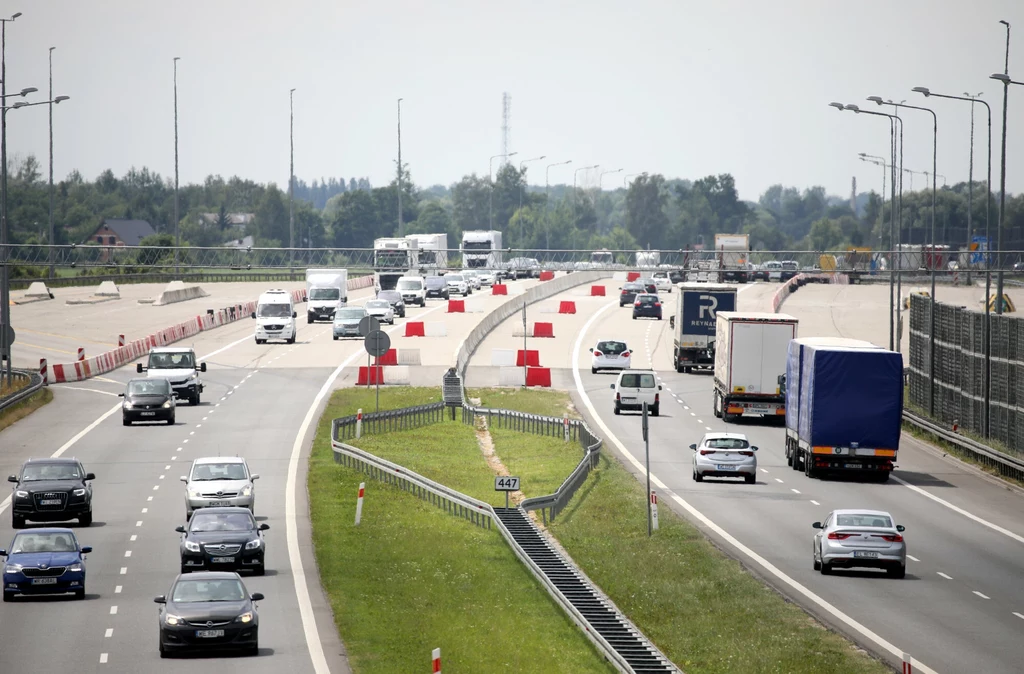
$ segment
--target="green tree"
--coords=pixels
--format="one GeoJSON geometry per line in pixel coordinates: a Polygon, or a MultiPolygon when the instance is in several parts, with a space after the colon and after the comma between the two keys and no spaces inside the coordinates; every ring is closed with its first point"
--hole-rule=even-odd
{"type": "Polygon", "coordinates": [[[346,191],[342,196],[340,208],[331,224],[330,233],[333,246],[341,248],[370,248],[379,232],[380,217],[376,201],[370,193],[364,190],[346,191]]]}
{"type": "Polygon", "coordinates": [[[277,241],[277,246],[286,245],[289,240],[289,220],[288,209],[283,193],[274,185],[270,185],[260,199],[255,210],[255,216],[250,233],[265,241],[277,241]]]}
{"type": "Polygon", "coordinates": [[[841,226],[837,221],[826,218],[822,218],[814,222],[811,226],[808,238],[808,249],[815,251],[833,251],[841,248],[844,240],[844,235],[841,226]]]}
{"type": "Polygon", "coordinates": [[[668,224],[665,208],[667,193],[663,188],[666,180],[659,173],[649,176],[645,174],[633,181],[626,196],[626,228],[640,246],[656,249],[663,247],[664,237],[668,224]]]}

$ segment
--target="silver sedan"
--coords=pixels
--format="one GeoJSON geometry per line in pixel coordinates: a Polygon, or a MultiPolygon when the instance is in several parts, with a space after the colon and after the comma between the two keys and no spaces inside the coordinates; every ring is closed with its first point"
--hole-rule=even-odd
{"type": "Polygon", "coordinates": [[[711,432],[704,435],[699,444],[693,444],[689,447],[694,450],[693,459],[693,479],[700,483],[706,476],[721,477],[743,477],[746,484],[753,484],[756,480],[757,463],[755,453],[758,448],[750,445],[746,436],[738,433],[711,432]]]}
{"type": "Polygon", "coordinates": [[[391,304],[388,300],[375,299],[366,302],[364,306],[368,314],[376,318],[381,322],[393,325],[395,321],[395,317],[393,308],[391,304]]]}
{"type": "Polygon", "coordinates": [[[846,510],[833,510],[823,522],[814,522],[813,527],[818,530],[814,536],[812,551],[813,559],[813,568],[828,576],[835,567],[849,568],[856,567],[883,569],[893,578],[904,578],[906,571],[906,543],[902,534],[906,527],[896,524],[889,512],[872,510],[846,510]]]}

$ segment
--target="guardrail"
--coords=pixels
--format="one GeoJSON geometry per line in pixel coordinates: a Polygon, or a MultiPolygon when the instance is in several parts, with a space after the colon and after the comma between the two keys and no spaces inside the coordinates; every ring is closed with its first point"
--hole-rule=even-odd
{"type": "MultiPolygon", "coordinates": [[[[425,405],[416,406],[394,410],[366,413],[362,414],[361,434],[384,433],[411,429],[442,421],[444,417],[445,405],[442,401],[425,405]]],[[[332,438],[339,440],[352,439],[356,438],[357,414],[333,419],[332,438]]]]}
{"type": "Polygon", "coordinates": [[[996,470],[1000,476],[1007,477],[1018,480],[1024,480],[1024,460],[1011,456],[944,428],[921,416],[906,410],[903,413],[903,420],[920,429],[927,432],[952,445],[967,454],[973,459],[984,465],[996,470]]]}
{"type": "MultiPolygon", "coordinates": [[[[168,283],[177,279],[187,283],[234,282],[305,282],[305,269],[290,272],[242,272],[226,273],[184,272],[178,273],[103,274],[74,276],[19,278],[11,280],[11,290],[26,290],[32,282],[41,281],[51,288],[80,287],[95,285],[105,281],[111,281],[119,285],[128,284],[168,283]]],[[[372,275],[372,271],[350,273],[349,279],[372,275]]]]}
{"type": "Polygon", "coordinates": [[[0,411],[26,399],[43,388],[44,384],[43,378],[36,372],[17,370],[12,370],[13,377],[24,379],[29,379],[29,384],[10,394],[0,399],[0,411]]]}

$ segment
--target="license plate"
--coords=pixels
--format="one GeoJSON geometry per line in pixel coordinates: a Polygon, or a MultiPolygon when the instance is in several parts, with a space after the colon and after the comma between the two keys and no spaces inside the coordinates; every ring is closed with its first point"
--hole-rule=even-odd
{"type": "Polygon", "coordinates": [[[878,553],[873,551],[854,551],[854,558],[878,558],[878,553]]]}
{"type": "Polygon", "coordinates": [[[61,505],[61,499],[42,499],[39,501],[40,505],[61,505]]]}
{"type": "Polygon", "coordinates": [[[218,507],[227,505],[226,502],[212,501],[210,501],[207,507],[218,507]]]}
{"type": "Polygon", "coordinates": [[[57,584],[57,578],[33,578],[31,582],[32,585],[53,585],[57,584]]]}
{"type": "Polygon", "coordinates": [[[754,404],[747,404],[747,408],[755,410],[765,410],[769,409],[769,404],[754,404]]]}
{"type": "Polygon", "coordinates": [[[196,630],[196,638],[215,638],[224,636],[224,629],[219,629],[217,630],[196,630]]]}
{"type": "Polygon", "coordinates": [[[730,471],[734,471],[736,470],[736,466],[730,465],[725,465],[719,464],[717,465],[716,466],[717,470],[730,471]]]}
{"type": "Polygon", "coordinates": [[[620,400],[624,403],[635,403],[637,399],[635,398],[630,398],[624,397],[620,400]]]}
{"type": "Polygon", "coordinates": [[[862,465],[858,463],[847,463],[843,465],[846,468],[862,468],[862,465]]]}
{"type": "Polygon", "coordinates": [[[156,413],[153,411],[144,411],[139,413],[142,416],[155,416],[156,413]]]}
{"type": "Polygon", "coordinates": [[[212,563],[232,563],[235,561],[235,557],[214,557],[210,559],[212,563]]]}

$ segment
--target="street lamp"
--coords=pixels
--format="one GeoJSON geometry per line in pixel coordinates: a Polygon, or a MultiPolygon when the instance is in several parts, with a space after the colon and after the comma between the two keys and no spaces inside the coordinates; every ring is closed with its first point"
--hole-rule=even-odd
{"type": "Polygon", "coordinates": [[[28,87],[23,89],[17,93],[0,95],[0,99],[5,99],[9,97],[24,97],[30,93],[34,93],[38,91],[38,89],[34,87],[28,87]]]}
{"type": "Polygon", "coordinates": [[[178,117],[177,94],[177,80],[176,76],[177,68],[177,63],[181,57],[173,57],[174,117],[174,151],[175,173],[175,183],[173,209],[175,238],[175,252],[174,256],[175,266],[175,277],[179,277],[179,262],[180,242],[178,200],[179,178],[178,139],[178,117]]]}
{"type": "Polygon", "coordinates": [[[296,89],[292,88],[289,92],[290,112],[290,163],[289,186],[289,230],[290,266],[294,266],[294,248],[295,246],[294,235],[294,141],[293,129],[294,129],[294,117],[293,94],[296,89]]]}
{"type": "Polygon", "coordinates": [[[495,155],[489,158],[489,219],[490,229],[494,230],[493,213],[493,193],[494,189],[493,180],[493,159],[498,158],[506,158],[517,155],[519,152],[511,152],[513,153],[495,155]]]}
{"type": "Polygon", "coordinates": [[[619,169],[600,172],[599,177],[599,191],[603,191],[603,176],[609,174],[619,173],[624,171],[624,167],[619,169]]]}
{"type": "Polygon", "coordinates": [[[635,173],[633,174],[628,174],[623,177],[623,187],[625,188],[629,187],[627,182],[629,178],[638,177],[636,176],[646,175],[643,173],[635,173]]]}
{"type": "Polygon", "coordinates": [[[521,248],[525,249],[525,228],[522,222],[522,214],[521,212],[524,187],[522,178],[525,164],[531,162],[542,160],[546,158],[546,156],[540,156],[530,159],[521,161],[519,169],[520,173],[519,200],[519,209],[518,209],[520,220],[521,237],[520,244],[521,248]]]}
{"type": "Polygon", "coordinates": [[[1008,91],[1010,84],[1024,86],[1024,82],[1013,81],[1007,74],[994,74],[989,77],[1002,82],[1004,86],[1001,149],[1000,190],[997,240],[997,266],[996,311],[998,315],[1002,313],[1002,301],[1004,284],[1002,254],[1002,238],[1005,216],[1006,139],[1007,125],[1008,91]]]}
{"type": "MultiPolygon", "coordinates": [[[[53,104],[49,104],[49,173],[48,196],[48,218],[49,248],[48,255],[49,263],[48,278],[53,279],[55,275],[55,265],[54,261],[55,255],[55,233],[53,212],[54,204],[53,181],[53,104]]],[[[53,100],[52,55],[56,47],[50,47],[48,51],[49,81],[49,92],[48,97],[53,100]]]]}
{"type": "Polygon", "coordinates": [[[403,211],[402,206],[403,176],[403,168],[401,156],[401,103],[404,99],[400,97],[397,101],[397,129],[398,151],[398,235],[401,239],[404,235],[403,211]]]}
{"type": "Polygon", "coordinates": [[[580,171],[595,169],[599,167],[599,165],[594,165],[590,166],[577,168],[574,172],[573,194],[572,213],[573,213],[572,226],[573,230],[575,230],[577,225],[576,220],[577,185],[577,176],[580,171]]]}
{"type": "Polygon", "coordinates": [[[573,160],[567,160],[565,161],[551,164],[546,167],[545,178],[545,225],[546,249],[550,250],[549,223],[549,219],[548,215],[549,211],[549,172],[551,167],[563,165],[571,164],[573,160]]]}

